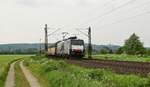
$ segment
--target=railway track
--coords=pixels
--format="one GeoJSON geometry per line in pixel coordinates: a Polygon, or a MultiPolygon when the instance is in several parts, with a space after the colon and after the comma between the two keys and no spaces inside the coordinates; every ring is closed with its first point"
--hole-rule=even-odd
{"type": "Polygon", "coordinates": [[[139,62],[123,61],[119,61],[109,60],[105,60],[89,59],[84,59],[80,60],[74,59],[69,59],[71,60],[66,60],[68,63],[77,65],[88,68],[95,68],[108,69],[113,71],[117,73],[124,74],[136,74],[144,76],[147,76],[150,71],[150,63],[148,62],[139,62]]]}

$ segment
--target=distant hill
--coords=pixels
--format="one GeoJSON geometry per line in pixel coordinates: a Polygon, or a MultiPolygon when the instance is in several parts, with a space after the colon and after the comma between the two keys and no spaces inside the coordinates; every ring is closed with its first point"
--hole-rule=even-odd
{"type": "Polygon", "coordinates": [[[0,46],[0,50],[7,50],[14,49],[12,50],[19,49],[23,49],[34,48],[38,48],[39,46],[39,44],[1,44],[0,46]]]}
{"type": "MultiPolygon", "coordinates": [[[[40,44],[36,43],[34,44],[0,44],[0,53],[15,53],[13,54],[18,53],[26,53],[24,54],[33,53],[37,53],[39,49],[40,44]]],[[[42,46],[43,46],[43,45],[42,44],[42,46]]]]}
{"type": "Polygon", "coordinates": [[[115,51],[119,48],[121,47],[117,45],[93,45],[92,48],[93,46],[93,50],[98,51],[99,51],[104,48],[106,47],[110,49],[114,52],[115,51]]]}
{"type": "MultiPolygon", "coordinates": [[[[15,53],[13,54],[18,53],[37,53],[39,51],[40,45],[39,43],[35,43],[31,44],[26,43],[24,44],[0,44],[0,53],[15,53]]],[[[115,51],[121,46],[113,45],[93,45],[92,48],[93,46],[93,51],[97,51],[95,52],[99,51],[105,47],[107,47],[112,50],[115,51]]],[[[44,48],[44,46],[42,43],[42,48],[44,48]]],[[[87,43],[85,46],[87,47],[87,43]]]]}

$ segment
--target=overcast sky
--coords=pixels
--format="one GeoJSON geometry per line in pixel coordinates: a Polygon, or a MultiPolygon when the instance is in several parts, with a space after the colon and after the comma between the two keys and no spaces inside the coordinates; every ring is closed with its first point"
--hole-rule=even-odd
{"type": "Polygon", "coordinates": [[[146,46],[150,46],[150,0],[0,0],[0,44],[9,43],[34,43],[39,42],[40,38],[42,38],[43,40],[44,34],[44,24],[48,24],[50,34],[52,32],[59,28],[62,29],[50,37],[49,38],[49,42],[54,42],[58,40],[62,39],[61,31],[62,32],[68,32],[71,34],[67,36],[77,35],[80,38],[85,40],[87,43],[87,37],[83,34],[79,32],[75,29],[79,28],[81,31],[87,33],[86,28],[90,27],[91,25],[92,31],[92,40],[94,44],[110,44],[123,45],[125,39],[127,39],[132,33],[136,33],[144,44],[146,46]]]}

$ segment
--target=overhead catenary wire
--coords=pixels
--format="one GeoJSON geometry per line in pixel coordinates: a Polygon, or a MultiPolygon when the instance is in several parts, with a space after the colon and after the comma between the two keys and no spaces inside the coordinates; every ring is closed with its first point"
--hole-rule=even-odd
{"type": "Polygon", "coordinates": [[[47,35],[50,36],[59,31],[60,30],[62,29],[60,28],[57,29],[51,33],[47,35]]]}
{"type": "MultiPolygon", "coordinates": [[[[104,17],[107,15],[108,15],[114,12],[115,11],[116,11],[134,2],[138,0],[130,0],[125,3],[121,4],[121,5],[110,10],[96,17],[95,17],[83,22],[84,23],[78,24],[75,25],[79,26],[92,22],[104,17]]],[[[65,26],[64,26],[60,28],[68,27],[72,26],[72,24],[65,26]]]]}
{"type": "MultiPolygon", "coordinates": [[[[135,17],[143,15],[143,14],[146,14],[150,12],[144,12],[144,13],[142,13],[122,19],[109,24],[114,24],[114,23],[120,22],[129,19],[135,18],[135,17]]],[[[132,8],[131,9],[136,9],[142,6],[142,7],[146,5],[149,5],[150,4],[150,1],[144,3],[139,5],[132,8]]],[[[83,33],[82,31],[79,31],[79,28],[75,30],[78,30],[78,31],[83,33]]],[[[105,26],[105,25],[102,25],[102,26],[105,26]]],[[[129,9],[130,10],[130,9],[129,9]]],[[[107,25],[107,24],[106,24],[107,25]]],[[[80,28],[81,29],[81,28],[80,28]]],[[[83,28],[82,29],[83,29],[83,28]]],[[[85,28],[84,29],[85,29],[85,28]]]]}
{"type": "MultiPolygon", "coordinates": [[[[150,14],[149,12],[150,12],[150,11],[145,11],[146,12],[139,13],[139,14],[128,17],[121,19],[117,21],[115,21],[112,23],[107,24],[103,25],[100,26],[103,27],[107,25],[116,24],[120,22],[121,22],[135,18],[139,16],[141,16],[145,14],[150,14]]],[[[141,8],[142,5],[142,7],[147,5],[148,7],[150,5],[150,1],[143,3],[128,10],[128,11],[132,9],[137,9],[141,8]]]]}
{"type": "Polygon", "coordinates": [[[131,0],[127,1],[126,3],[124,3],[121,5],[110,10],[94,18],[88,20],[80,24],[79,25],[79,26],[85,24],[98,20],[101,18],[106,17],[104,16],[109,15],[114,12],[132,3],[138,0],[131,0]]]}
{"type": "Polygon", "coordinates": [[[128,11],[132,9],[136,9],[140,7],[140,8],[146,5],[149,5],[150,3],[150,1],[146,2],[145,2],[139,5],[133,7],[129,9],[128,10],[128,11]]]}
{"type": "MultiPolygon", "coordinates": [[[[94,18],[97,20],[99,19],[100,18],[105,17],[105,16],[110,14],[113,13],[113,12],[118,10],[119,9],[120,9],[125,6],[129,5],[129,4],[134,2],[138,0],[131,0],[125,3],[120,5],[121,6],[116,7],[111,10],[110,10],[102,15],[101,15],[97,17],[94,18]],[[105,14],[105,15],[104,16],[104,14],[105,14]],[[98,18],[98,19],[97,19],[97,18],[98,18]]],[[[63,27],[59,29],[58,29],[47,36],[53,35],[53,33],[55,33],[62,29],[63,27]]],[[[96,21],[94,19],[90,19],[94,21],[96,21]]],[[[91,22],[93,21],[89,21],[87,22],[91,22]]],[[[126,17],[125,19],[127,19],[126,17]]],[[[122,18],[121,20],[123,20],[122,18]]],[[[135,8],[135,7],[134,6],[134,8],[135,8]]],[[[119,21],[120,21],[120,20],[119,19],[119,21]]],[[[113,22],[113,24],[114,24],[114,23],[113,22]]],[[[80,23],[80,25],[81,25],[81,24],[80,23]]]]}
{"type": "MultiPolygon", "coordinates": [[[[101,6],[105,6],[103,7],[104,9],[107,5],[108,4],[114,2],[113,0],[110,0],[108,1],[101,6]]],[[[66,27],[69,27],[73,25],[71,24],[67,25],[66,25],[60,28],[62,29],[66,27]]],[[[91,10],[91,11],[95,10],[99,8],[99,6],[95,8],[91,10]]]]}
{"type": "MultiPolygon", "coordinates": [[[[142,13],[140,13],[138,14],[133,16],[127,17],[123,19],[116,21],[115,22],[103,25],[98,26],[100,27],[104,27],[110,25],[119,23],[123,22],[127,20],[130,20],[143,15],[150,14],[150,11],[146,11],[142,13]]],[[[86,36],[88,35],[79,29],[75,29],[84,35],[86,36]]],[[[81,27],[81,29],[82,29],[82,28],[81,27]]]]}
{"type": "Polygon", "coordinates": [[[88,36],[88,34],[84,32],[77,28],[75,29],[86,36],[88,36]]]}
{"type": "MultiPolygon", "coordinates": [[[[124,3],[121,5],[110,10],[102,14],[97,17],[90,19],[89,20],[84,22],[80,24],[79,25],[79,26],[87,23],[90,22],[97,20],[105,16],[110,14],[119,9],[120,9],[125,6],[129,5],[129,4],[134,2],[138,0],[129,0],[128,2],[124,3]]],[[[73,25],[69,25],[61,27],[58,31],[66,27],[69,27],[73,25]]],[[[105,6],[108,2],[103,5],[105,6]]],[[[56,30],[56,32],[57,32],[57,31],[56,30]]]]}
{"type": "Polygon", "coordinates": [[[119,20],[109,24],[102,25],[101,27],[103,27],[107,25],[115,24],[123,22],[127,20],[131,20],[132,19],[146,14],[150,14],[150,11],[147,11],[133,16],[132,16],[119,20]]]}
{"type": "Polygon", "coordinates": [[[108,1],[103,4],[99,6],[94,8],[91,10],[89,11],[98,10],[96,9],[100,10],[98,9],[103,6],[103,8],[107,7],[107,5],[112,4],[110,3],[114,2],[114,0],[110,0],[108,1]]]}
{"type": "MultiPolygon", "coordinates": [[[[105,27],[107,25],[107,26],[113,24],[115,24],[123,22],[127,20],[130,20],[143,15],[150,14],[150,9],[149,11],[145,11],[141,13],[128,17],[122,19],[114,22],[112,23],[99,26],[100,27],[105,27]]],[[[78,31],[83,34],[87,36],[87,34],[79,29],[75,29],[78,31]]],[[[81,29],[83,29],[82,27],[81,29]]],[[[147,2],[147,4],[148,4],[148,3],[147,2]]],[[[143,5],[144,5],[144,4],[143,3],[143,5]]]]}
{"type": "MultiPolygon", "coordinates": [[[[131,3],[132,3],[138,0],[131,0],[127,2],[115,8],[114,8],[111,10],[99,16],[98,15],[98,19],[99,17],[103,17],[110,14],[119,9],[120,9],[125,6],[130,4],[131,3]]],[[[85,36],[89,36],[87,34],[83,32],[78,29],[75,30],[77,30],[81,33],[85,35],[85,36]]],[[[92,19],[86,22],[90,22],[94,20],[95,19],[97,19],[97,17],[96,18],[92,19]]],[[[81,23],[80,25],[82,25],[81,23]]]]}

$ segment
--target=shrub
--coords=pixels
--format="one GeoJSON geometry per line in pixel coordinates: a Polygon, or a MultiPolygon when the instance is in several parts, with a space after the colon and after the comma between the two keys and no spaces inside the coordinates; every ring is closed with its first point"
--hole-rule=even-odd
{"type": "Polygon", "coordinates": [[[102,70],[92,70],[91,72],[90,70],[89,76],[92,80],[93,79],[101,81],[103,78],[105,72],[102,70]]]}
{"type": "Polygon", "coordinates": [[[2,68],[4,69],[1,69],[0,74],[0,87],[3,87],[4,85],[4,83],[6,79],[9,69],[11,63],[8,63],[8,65],[2,68]]]}

